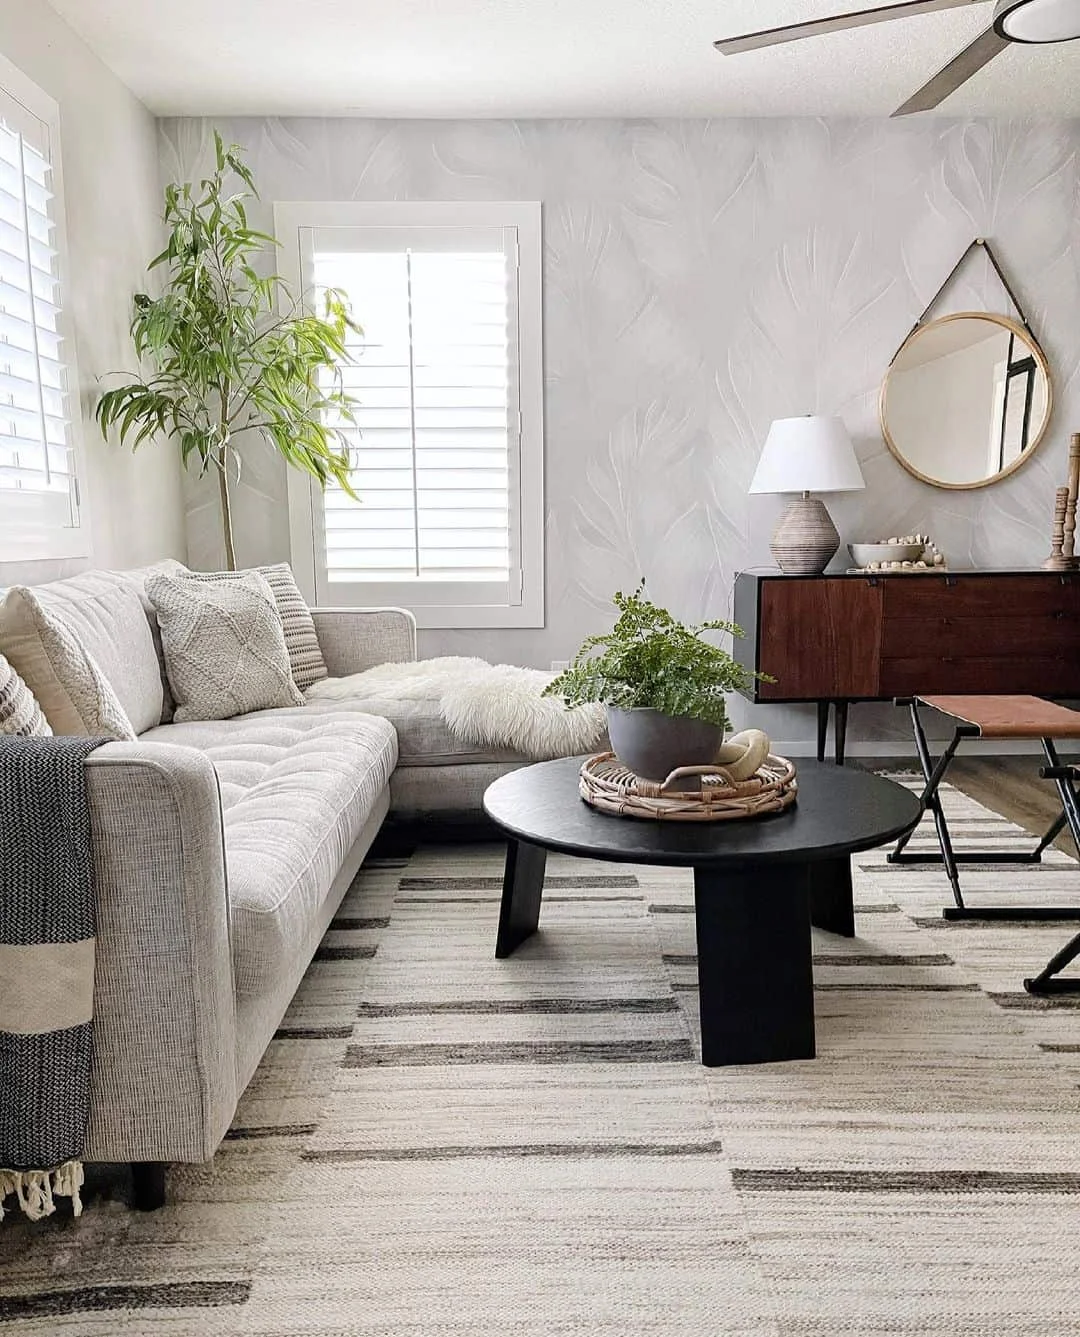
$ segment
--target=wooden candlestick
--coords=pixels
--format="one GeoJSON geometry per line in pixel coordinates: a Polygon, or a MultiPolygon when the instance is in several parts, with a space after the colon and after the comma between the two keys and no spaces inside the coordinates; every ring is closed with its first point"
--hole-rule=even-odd
{"type": "Polygon", "coordinates": [[[1069,498],[1069,487],[1061,487],[1056,490],[1055,500],[1051,555],[1043,562],[1043,569],[1060,571],[1073,569],[1074,559],[1065,557],[1063,550],[1066,512],[1069,498]]]}
{"type": "Polygon", "coordinates": [[[1080,433],[1074,433],[1070,439],[1068,483],[1068,498],[1064,523],[1063,555],[1071,566],[1076,566],[1075,543],[1076,518],[1078,491],[1080,484],[1080,433]]]}

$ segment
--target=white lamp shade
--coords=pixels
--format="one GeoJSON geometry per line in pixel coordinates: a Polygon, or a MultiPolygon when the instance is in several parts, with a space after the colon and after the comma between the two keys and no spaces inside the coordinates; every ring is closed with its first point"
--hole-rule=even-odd
{"type": "Polygon", "coordinates": [[[850,491],[863,489],[865,484],[850,438],[842,421],[838,417],[804,416],[773,421],[749,490],[753,494],[850,491]]]}

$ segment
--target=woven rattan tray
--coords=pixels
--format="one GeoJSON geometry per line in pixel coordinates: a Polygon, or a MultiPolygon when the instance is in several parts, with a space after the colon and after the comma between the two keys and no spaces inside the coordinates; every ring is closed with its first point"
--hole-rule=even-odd
{"type": "Polygon", "coordinates": [[[611,751],[587,759],[581,766],[579,788],[582,799],[602,811],[622,816],[673,821],[717,821],[745,819],[782,811],[795,802],[797,790],[794,765],[787,759],[771,754],[751,779],[736,783],[723,767],[687,767],[676,770],[660,784],[636,777],[611,751]],[[678,788],[680,782],[694,787],[678,788]]]}

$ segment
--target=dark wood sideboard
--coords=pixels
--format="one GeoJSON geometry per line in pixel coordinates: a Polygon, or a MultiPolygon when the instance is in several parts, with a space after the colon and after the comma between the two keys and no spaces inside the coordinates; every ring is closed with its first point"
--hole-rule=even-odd
{"type": "Polygon", "coordinates": [[[1023,693],[1058,698],[1080,697],[1080,573],[1016,569],[997,571],[955,571],[921,575],[859,574],[788,576],[778,572],[743,572],[736,575],[733,617],[746,634],[735,642],[735,657],[744,667],[773,674],[777,683],[759,683],[746,695],[756,703],[816,702],[818,709],[817,747],[819,760],[824,757],[830,703],[835,707],[835,760],[843,763],[848,704],[863,701],[884,701],[920,693],[961,694],[1023,693]]]}

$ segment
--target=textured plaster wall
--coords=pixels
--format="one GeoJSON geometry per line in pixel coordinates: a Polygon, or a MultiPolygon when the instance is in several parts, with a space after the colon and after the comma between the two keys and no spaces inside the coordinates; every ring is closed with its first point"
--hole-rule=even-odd
{"type": "MultiPolygon", "coordinates": [[[[928,530],[955,566],[1035,564],[1047,553],[1053,490],[1064,477],[1067,433],[1080,427],[1080,175],[1077,164],[1080,122],[733,120],[714,121],[450,122],[301,119],[222,121],[222,132],[245,145],[264,198],[263,223],[274,200],[539,199],[544,205],[547,533],[547,626],[541,631],[427,632],[424,653],[469,653],[542,666],[568,656],[585,634],[606,624],[610,592],[647,575],[653,596],[686,617],[725,615],[736,570],[768,561],[767,541],[781,500],[746,496],[760,446],[772,418],[809,412],[839,413],[852,431],[868,485],[864,493],[835,497],[829,505],[845,539],[928,530]],[[1053,367],[1057,406],[1050,434],[1036,457],[1012,478],[979,492],[936,491],[906,474],[887,453],[876,422],[879,381],[895,350],[966,245],[978,234],[994,240],[1053,367]]],[[[248,460],[240,504],[239,560],[254,562],[288,557],[285,479],[276,461],[256,455],[248,460]]],[[[188,178],[205,164],[212,123],[188,119],[161,123],[161,162],[166,178],[188,178]]],[[[220,555],[212,494],[187,485],[188,540],[193,563],[213,566],[220,555]]],[[[978,256],[963,271],[937,310],[1009,306],[978,256]]],[[[804,709],[742,710],[782,740],[811,737],[812,714],[804,709]]],[[[899,730],[890,710],[864,707],[852,717],[856,736],[885,739],[899,730]]]]}

